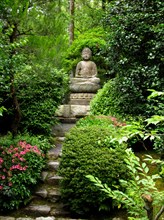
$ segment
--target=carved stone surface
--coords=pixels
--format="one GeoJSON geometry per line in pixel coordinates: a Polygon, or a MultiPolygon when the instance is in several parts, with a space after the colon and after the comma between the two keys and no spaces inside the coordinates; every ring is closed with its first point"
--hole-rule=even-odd
{"type": "Polygon", "coordinates": [[[74,93],[70,94],[70,99],[72,100],[77,99],[75,100],[87,99],[91,100],[95,95],[94,93],[74,93]]]}
{"type": "Polygon", "coordinates": [[[92,77],[94,78],[72,78],[70,82],[70,91],[72,92],[81,93],[85,92],[86,93],[96,93],[97,91],[100,87],[99,82],[100,84],[100,79],[96,77],[92,77]]]}
{"type": "Polygon", "coordinates": [[[95,95],[94,93],[71,93],[70,95],[70,99],[69,104],[76,105],[89,105],[89,104],[91,100],[95,95]]]}
{"type": "Polygon", "coordinates": [[[67,107],[68,105],[61,105],[60,107],[59,105],[59,109],[56,112],[56,116],[61,117],[80,117],[88,115],[89,113],[90,108],[89,105],[69,105],[69,110],[67,107]]]}
{"type": "Polygon", "coordinates": [[[77,64],[76,68],[75,77],[86,78],[95,77],[97,74],[97,68],[96,64],[92,61],[90,61],[90,60],[92,53],[90,49],[88,48],[84,48],[82,52],[82,57],[83,61],[81,61],[77,64]]]}

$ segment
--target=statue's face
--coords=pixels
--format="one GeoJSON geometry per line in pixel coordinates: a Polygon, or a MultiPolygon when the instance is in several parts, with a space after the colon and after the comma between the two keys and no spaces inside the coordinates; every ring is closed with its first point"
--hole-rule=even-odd
{"type": "Polygon", "coordinates": [[[82,58],[85,60],[89,60],[91,58],[91,54],[90,50],[88,50],[84,49],[82,53],[82,58]]]}

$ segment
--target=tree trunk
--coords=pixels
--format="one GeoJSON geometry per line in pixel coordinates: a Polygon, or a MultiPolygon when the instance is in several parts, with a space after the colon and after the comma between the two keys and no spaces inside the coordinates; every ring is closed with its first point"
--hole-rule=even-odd
{"type": "Polygon", "coordinates": [[[70,23],[69,31],[70,39],[70,45],[71,45],[74,39],[74,11],[75,9],[74,2],[75,4],[74,0],[70,0],[70,18],[71,16],[70,23]]]}
{"type": "Polygon", "coordinates": [[[142,197],[145,203],[145,207],[143,208],[145,208],[147,212],[147,216],[149,220],[153,220],[153,204],[152,206],[153,200],[151,196],[147,194],[143,194],[142,197]]]}
{"type": "Polygon", "coordinates": [[[102,8],[105,12],[106,6],[105,8],[106,0],[102,0],[102,8]]]}
{"type": "MultiPolygon", "coordinates": [[[[15,52],[14,48],[10,53],[10,68],[9,66],[10,70],[10,92],[12,100],[13,112],[13,118],[11,126],[11,130],[13,137],[17,134],[18,130],[18,128],[21,118],[21,113],[19,104],[16,94],[16,92],[14,84],[14,73],[12,63],[12,58],[15,53],[15,52]]],[[[16,33],[17,35],[17,26],[15,23],[13,30],[13,31],[10,36],[10,43],[13,44],[17,37],[16,33]]]]}

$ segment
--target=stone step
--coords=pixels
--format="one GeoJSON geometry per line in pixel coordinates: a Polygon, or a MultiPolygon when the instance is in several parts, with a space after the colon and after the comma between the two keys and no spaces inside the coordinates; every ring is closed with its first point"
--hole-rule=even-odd
{"type": "Polygon", "coordinates": [[[52,204],[41,200],[39,201],[34,201],[29,205],[22,209],[23,213],[31,217],[47,216],[60,217],[64,218],[66,217],[70,217],[70,212],[64,209],[64,205],[61,203],[52,204]]]}
{"type": "Polygon", "coordinates": [[[52,134],[57,137],[65,136],[65,134],[76,124],[74,123],[70,122],[72,123],[61,123],[54,126],[52,130],[52,134]]]}
{"type": "Polygon", "coordinates": [[[52,148],[48,151],[47,156],[49,160],[56,160],[61,157],[62,153],[62,143],[58,143],[55,148],[52,148]]]}
{"type": "Polygon", "coordinates": [[[41,175],[41,180],[42,180],[44,184],[50,184],[48,185],[58,186],[59,185],[59,181],[63,178],[62,177],[57,175],[55,172],[49,171],[43,171],[41,175]]]}
{"type": "Polygon", "coordinates": [[[57,171],[60,163],[58,162],[60,161],[49,161],[47,164],[47,168],[52,171],[57,171]]]}
{"type": "Polygon", "coordinates": [[[36,190],[34,194],[36,196],[41,198],[46,199],[51,202],[54,203],[58,201],[59,201],[59,200],[61,197],[60,189],[53,186],[50,186],[45,184],[43,185],[37,189],[36,190]]]}
{"type": "Polygon", "coordinates": [[[44,205],[32,204],[34,205],[30,205],[24,208],[24,214],[26,214],[30,216],[36,216],[34,217],[39,216],[50,216],[51,207],[48,205],[44,205]]]}
{"type": "Polygon", "coordinates": [[[53,175],[51,176],[50,174],[46,180],[46,183],[50,185],[57,186],[59,186],[60,180],[63,178],[61,176],[53,175]]]}

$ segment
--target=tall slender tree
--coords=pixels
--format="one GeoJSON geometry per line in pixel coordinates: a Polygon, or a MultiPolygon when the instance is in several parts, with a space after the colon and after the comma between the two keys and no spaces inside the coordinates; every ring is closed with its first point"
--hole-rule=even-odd
{"type": "Polygon", "coordinates": [[[69,31],[70,39],[70,43],[71,45],[74,39],[74,19],[75,5],[75,1],[74,0],[70,0],[70,24],[69,31]]]}

